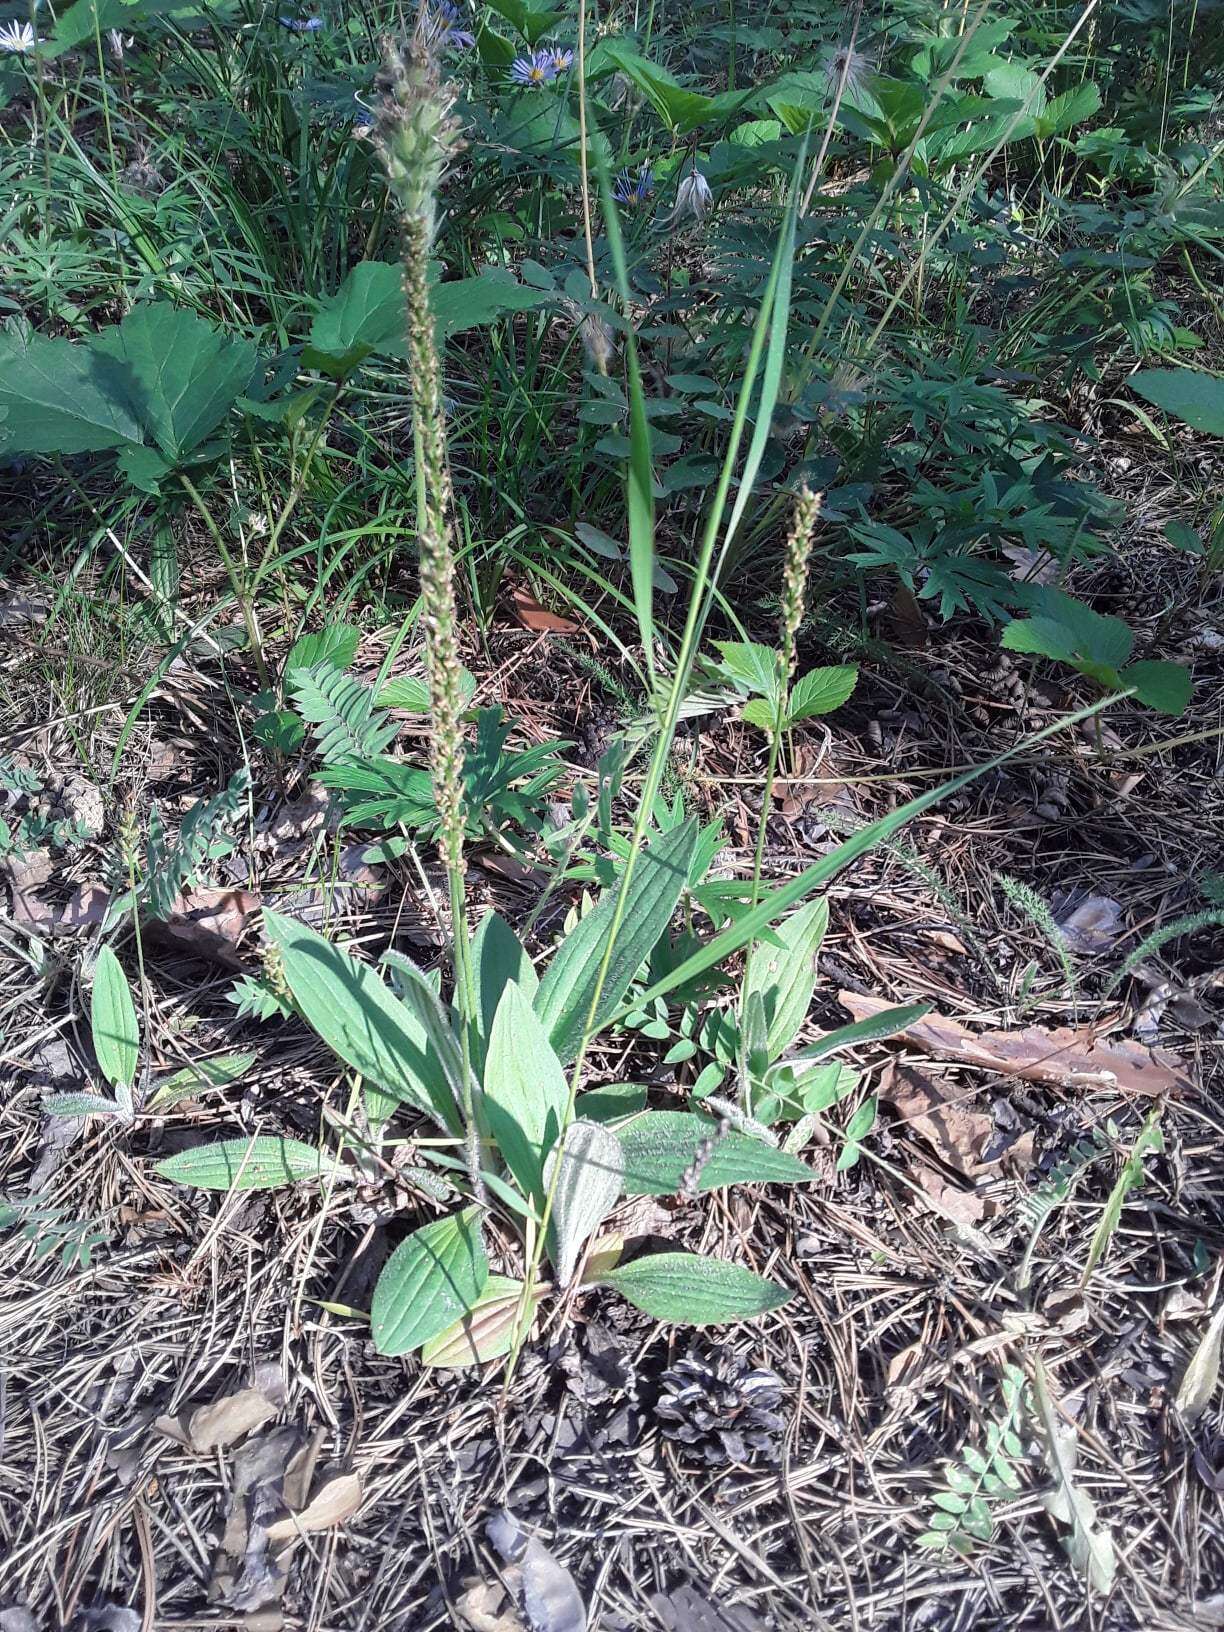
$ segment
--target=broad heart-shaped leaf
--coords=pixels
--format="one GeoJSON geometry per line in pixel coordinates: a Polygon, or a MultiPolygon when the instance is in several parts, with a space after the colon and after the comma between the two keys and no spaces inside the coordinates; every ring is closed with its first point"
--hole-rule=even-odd
{"type": "Polygon", "coordinates": [[[633,1304],[657,1320],[672,1324],[699,1326],[731,1322],[756,1316],[781,1307],[792,1297],[791,1292],[739,1265],[684,1253],[663,1253],[643,1257],[605,1273],[598,1284],[613,1288],[633,1304]]]}
{"type": "Polygon", "coordinates": [[[270,1189],[341,1173],[345,1170],[333,1157],[298,1140],[268,1136],[234,1138],[188,1149],[154,1164],[157,1174],[176,1183],[210,1189],[237,1190],[270,1189]]]}
{"type": "Polygon", "coordinates": [[[109,946],[103,946],[96,962],[91,1000],[91,1038],[100,1069],[111,1086],[133,1088],[138,1064],[139,1050],[139,1024],[126,977],[114,953],[109,946]]]}
{"type": "MultiPolygon", "coordinates": [[[[402,357],[406,351],[405,311],[399,264],[364,261],[353,268],[338,292],[323,304],[313,322],[303,360],[306,366],[315,368],[341,379],[373,353],[402,357]]],[[[507,270],[496,268],[474,277],[431,285],[430,297],[439,339],[492,322],[504,312],[531,309],[549,300],[548,293],[519,284],[507,270]]]]}
{"type": "Polygon", "coordinates": [[[1139,372],[1130,376],[1128,384],[1148,401],[1198,430],[1224,438],[1224,378],[1187,369],[1159,369],[1139,372]]]}
{"type": "Polygon", "coordinates": [[[1124,686],[1134,688],[1138,699],[1148,706],[1168,715],[1178,716],[1184,713],[1190,702],[1192,689],[1190,671],[1171,661],[1145,660],[1127,666],[1118,677],[1124,686]]]}
{"type": "Polygon", "coordinates": [[[550,1225],[550,1254],[561,1288],[568,1286],[574,1274],[581,1248],[615,1205],[621,1193],[624,1159],[623,1148],[615,1133],[600,1123],[576,1120],[567,1128],[563,1141],[551,1151],[545,1169],[545,1190],[552,1188],[553,1204],[550,1225]]]}
{"type": "Polygon", "coordinates": [[[474,1308],[489,1279],[488,1263],[481,1237],[478,1209],[471,1208],[418,1229],[401,1242],[384,1265],[374,1291],[371,1312],[372,1335],[377,1352],[392,1356],[404,1354],[432,1339],[474,1308]]]}
{"type": "Polygon", "coordinates": [[[0,448],[7,454],[76,454],[139,445],[144,435],[112,362],[87,346],[33,334],[25,344],[12,334],[0,334],[0,448]]]}
{"type": "Polygon", "coordinates": [[[794,1039],[806,1017],[812,999],[816,977],[816,957],[828,926],[828,900],[820,898],[803,906],[775,930],[775,944],[762,944],[753,951],[744,995],[759,993],[764,1005],[766,1025],[766,1047],[769,1061],[776,1060],[794,1039]]]}
{"type": "Polygon", "coordinates": [[[191,453],[217,428],[250,382],[258,353],[251,342],[226,336],[206,319],[165,302],[134,308],[117,327],[102,331],[90,344],[90,349],[112,360],[119,371],[131,409],[165,458],[175,465],[191,453]]]}
{"type": "Polygon", "coordinates": [[[717,1123],[706,1117],[686,1112],[648,1111],[615,1130],[624,1155],[624,1187],[626,1195],[675,1195],[694,1166],[700,1169],[695,1191],[703,1192],[738,1183],[753,1182],[791,1184],[812,1182],[814,1172],[796,1157],[751,1136],[733,1130],[721,1135],[717,1123]]]}
{"type": "MultiPolygon", "coordinates": [[[[490,1275],[484,1290],[470,1311],[423,1346],[420,1359],[424,1365],[445,1368],[459,1368],[477,1365],[506,1354],[511,1349],[523,1291],[523,1283],[500,1275],[490,1275]]],[[[534,1320],[534,1308],[529,1319],[534,1320]]]]}
{"type": "Polygon", "coordinates": [[[568,1103],[568,1089],[564,1073],[543,1026],[519,986],[513,980],[505,986],[490,1029],[483,1081],[483,1104],[488,1127],[507,1165],[526,1197],[543,1200],[543,1161],[562,1131],[568,1103]]]}
{"type": "MultiPolygon", "coordinates": [[[[685,886],[698,837],[697,819],[691,818],[657,838],[640,856],[631,879],[626,907],[613,948],[592,1023],[595,1032],[618,1006],[634,976],[668,926],[685,886]]],[[[576,1055],[586,1028],[615,913],[619,882],[612,885],[595,906],[557,948],[537,994],[535,1008],[562,1063],[569,1063],[576,1055]]]]}
{"type": "Polygon", "coordinates": [[[814,669],[801,676],[792,687],[788,701],[788,716],[791,723],[831,712],[844,704],[854,691],[858,676],[858,668],[854,665],[839,665],[814,669]]]}
{"type": "Polygon", "coordinates": [[[483,918],[472,940],[472,960],[478,1003],[473,1054],[473,1070],[483,1075],[485,1055],[495,1015],[507,986],[513,982],[528,999],[533,999],[539,983],[532,962],[511,928],[496,912],[490,911],[483,918]]]}
{"type": "Polygon", "coordinates": [[[443,1071],[419,1017],[390,992],[373,967],[357,962],[307,926],[264,908],[264,924],[271,944],[279,950],[287,986],[306,1020],[335,1053],[368,1080],[366,1087],[381,1091],[370,1111],[377,1121],[387,1119],[401,1100],[409,1103],[455,1135],[462,1132],[461,1119],[443,1071]]]}

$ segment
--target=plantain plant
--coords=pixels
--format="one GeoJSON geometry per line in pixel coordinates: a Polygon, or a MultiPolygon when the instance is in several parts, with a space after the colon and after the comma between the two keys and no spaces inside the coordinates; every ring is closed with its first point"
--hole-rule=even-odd
{"type": "MultiPolygon", "coordinates": [[[[604,888],[535,967],[524,945],[495,913],[470,930],[463,876],[469,792],[464,782],[464,674],[457,655],[451,504],[437,340],[427,273],[439,185],[459,139],[451,103],[426,44],[405,56],[390,50],[377,139],[402,227],[408,363],[413,391],[422,593],[432,731],[431,791],[450,894],[451,993],[396,950],[383,955],[384,974],[298,922],[265,909],[266,981],[245,983],[240,1002],[251,1012],[300,1016],[357,1076],[365,1105],[358,1160],[375,1163],[391,1117],[408,1110],[428,1129],[413,1142],[421,1191],[458,1201],[450,1214],[416,1229],[393,1252],[375,1288],[371,1316],[375,1344],[389,1355],[418,1350],[426,1364],[456,1365],[518,1354],[543,1302],[595,1284],[615,1291],[656,1319],[698,1326],[761,1315],[786,1303],[787,1288],[735,1262],[671,1250],[626,1257],[622,1240],[599,1232],[622,1196],[696,1194],[738,1182],[807,1183],[812,1172],[797,1154],[808,1131],[856,1085],[831,1054],[913,1016],[902,1010],[788,1056],[809,1007],[827,908],[815,895],[838,871],[950,791],[937,788],[862,829],[781,887],[763,884],[759,841],[750,893],[702,931],[703,881],[719,834],[662,799],[663,781],[723,570],[760,469],[784,371],[802,146],[746,357],[720,475],[707,505],[683,630],[673,653],[657,635],[653,602],[656,560],[649,428],[633,332],[625,257],[609,177],[598,144],[580,158],[597,166],[609,257],[625,316],[624,361],[630,411],[626,496],[633,609],[653,691],[648,751],[628,834],[616,833],[602,794],[591,874],[604,888]],[[685,1010],[682,1040],[711,1053],[685,1110],[651,1110],[633,1084],[588,1085],[591,1050],[602,1033],[635,1027],[648,1038],[677,1001],[685,1010]],[[701,1006],[728,983],[743,953],[736,1005],[713,1019],[701,1006]],[[785,1149],[767,1123],[793,1122],[785,1149]],[[675,942],[669,929],[683,904],[687,928],[675,942]],[[716,1092],[726,1069],[738,1079],[729,1095],[716,1092]]],[[[765,654],[755,713],[770,736],[770,777],[783,731],[849,695],[853,670],[818,671],[791,686],[806,554],[820,501],[801,491],[787,557],[780,654],[765,654]]],[[[177,1154],[158,1166],[165,1178],[219,1188],[255,1188],[310,1178],[338,1184],[354,1171],[342,1156],[294,1140],[234,1139],[177,1154]]],[[[847,1125],[843,1166],[856,1160],[875,1111],[869,1099],[847,1125]]],[[[736,679],[743,650],[722,648],[722,663],[736,679]]]]}

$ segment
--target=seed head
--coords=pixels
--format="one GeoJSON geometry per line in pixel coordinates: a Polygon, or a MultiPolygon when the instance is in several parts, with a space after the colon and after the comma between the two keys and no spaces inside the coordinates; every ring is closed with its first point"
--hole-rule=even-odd
{"type": "Polygon", "coordinates": [[[455,94],[441,82],[435,61],[424,47],[417,43],[407,57],[389,40],[384,45],[383,96],[376,115],[374,138],[402,219],[412,219],[424,223],[427,241],[432,242],[436,221],[436,197],[447,168],[460,148],[459,123],[451,114],[455,94]]]}

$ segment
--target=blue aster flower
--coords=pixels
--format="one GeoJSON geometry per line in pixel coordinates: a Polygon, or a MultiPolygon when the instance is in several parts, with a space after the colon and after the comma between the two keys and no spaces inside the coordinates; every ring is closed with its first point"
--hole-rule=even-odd
{"type": "Polygon", "coordinates": [[[574,60],[574,54],[573,49],[555,44],[547,48],[545,54],[549,58],[555,75],[561,75],[570,69],[574,60]]]}
{"type": "Polygon", "coordinates": [[[550,51],[540,50],[529,55],[516,58],[511,65],[510,76],[517,83],[525,86],[538,87],[551,81],[557,76],[550,51]]]}
{"type": "Polygon", "coordinates": [[[623,169],[616,177],[613,188],[613,198],[620,206],[637,207],[647,202],[654,193],[654,180],[650,165],[644,164],[639,168],[636,179],[628,169],[623,169]]]}
{"type": "Polygon", "coordinates": [[[325,25],[321,17],[299,17],[279,16],[278,21],[282,27],[296,33],[311,33],[321,31],[325,25]]]}
{"type": "Polygon", "coordinates": [[[467,16],[453,0],[432,0],[424,15],[423,28],[427,42],[435,50],[468,48],[475,44],[475,34],[466,26],[467,16]]]}

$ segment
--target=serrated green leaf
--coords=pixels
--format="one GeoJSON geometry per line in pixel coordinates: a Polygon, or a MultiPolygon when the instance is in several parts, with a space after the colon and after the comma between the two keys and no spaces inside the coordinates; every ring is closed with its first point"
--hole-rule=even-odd
{"type": "Polygon", "coordinates": [[[112,361],[89,346],[35,334],[24,342],[14,334],[2,334],[0,340],[0,446],[8,456],[26,453],[72,455],[138,445],[143,441],[143,432],[112,361]]]}
{"type": "Polygon", "coordinates": [[[615,1131],[624,1152],[624,1184],[626,1195],[673,1195],[679,1192],[686,1175],[713,1141],[701,1168],[696,1190],[703,1192],[737,1183],[811,1183],[814,1172],[796,1157],[760,1140],[734,1130],[718,1135],[718,1124],[707,1117],[687,1112],[652,1111],[643,1113],[615,1131]]]}
{"type": "Polygon", "coordinates": [[[114,360],[122,374],[131,409],[168,462],[176,465],[200,445],[220,424],[250,381],[257,355],[254,344],[226,336],[209,321],[193,313],[163,302],[134,308],[117,327],[103,331],[90,342],[91,349],[114,360]]]}
{"type": "Polygon", "coordinates": [[[858,668],[854,664],[819,668],[807,672],[796,681],[790,691],[788,701],[788,720],[793,724],[814,716],[826,714],[842,706],[853,693],[858,679],[858,668]]]}
{"type": "MultiPolygon", "coordinates": [[[[667,928],[684,889],[698,838],[698,822],[692,818],[657,838],[642,852],[630,882],[628,900],[610,957],[591,1026],[595,1033],[620,1003],[633,978],[667,928]]],[[[587,1026],[615,915],[619,884],[614,884],[557,948],[537,993],[534,1007],[560,1060],[566,1064],[575,1057],[587,1026]]]]}
{"type": "Polygon", "coordinates": [[[778,697],[781,683],[780,656],[776,650],[761,643],[720,641],[715,644],[720,654],[719,668],[726,677],[738,686],[759,697],[775,702],[778,697]]]}
{"type": "Polygon", "coordinates": [[[768,734],[776,730],[779,725],[776,704],[757,696],[746,701],[741,708],[741,716],[748,723],[768,734]]]}
{"type": "Polygon", "coordinates": [[[98,956],[95,968],[90,1010],[92,1044],[103,1075],[112,1086],[133,1088],[139,1060],[139,1024],[126,977],[114,953],[109,946],[104,946],[98,956]]]}
{"type": "Polygon", "coordinates": [[[474,1207],[416,1230],[399,1244],[386,1263],[376,1284],[371,1309],[371,1330],[377,1352],[392,1356],[404,1354],[436,1337],[475,1307],[489,1280],[488,1263],[481,1236],[479,1211],[474,1207]]]}
{"type": "Polygon", "coordinates": [[[568,1103],[568,1088],[563,1070],[542,1025],[518,985],[511,980],[504,989],[490,1031],[484,1075],[483,1103],[487,1122],[499,1150],[525,1195],[542,1201],[544,1159],[561,1132],[568,1103]]]}
{"type": "Polygon", "coordinates": [[[461,1118],[440,1063],[431,1048],[429,1035],[419,1016],[393,996],[374,969],[348,956],[307,926],[264,908],[264,925],[270,941],[280,952],[287,986],[306,1020],[335,1053],[367,1080],[367,1085],[384,1092],[386,1103],[379,1103],[377,1120],[386,1120],[398,1101],[405,1101],[456,1135],[462,1134],[461,1118]]]}
{"type": "Polygon", "coordinates": [[[1121,671],[1119,678],[1124,687],[1133,687],[1139,700],[1148,706],[1170,716],[1180,716],[1189,707],[1192,691],[1190,671],[1172,661],[1146,660],[1131,664],[1121,671]]]}
{"type": "Polygon", "coordinates": [[[610,1287],[658,1321],[689,1326],[702,1326],[746,1319],[777,1309],[790,1300],[791,1292],[740,1265],[684,1253],[661,1253],[643,1257],[605,1273],[598,1284],[610,1287]]]}
{"type": "Polygon", "coordinates": [[[229,1139],[180,1152],[155,1164],[155,1172],[172,1182],[210,1189],[261,1190],[318,1179],[345,1171],[331,1155],[294,1139],[269,1136],[255,1136],[229,1139]]]}

